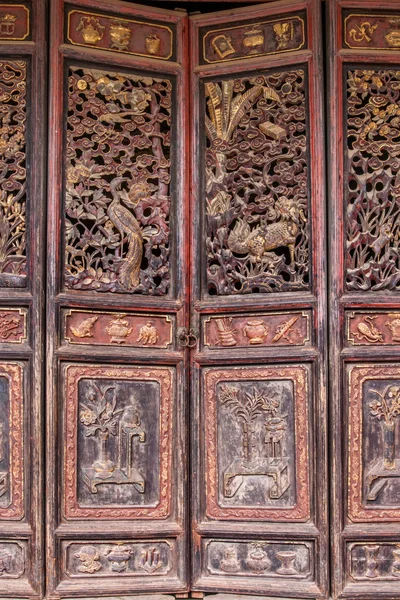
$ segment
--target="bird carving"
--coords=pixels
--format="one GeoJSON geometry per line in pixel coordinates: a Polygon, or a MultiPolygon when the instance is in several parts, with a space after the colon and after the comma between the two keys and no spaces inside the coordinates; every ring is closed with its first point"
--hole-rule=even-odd
{"type": "Polygon", "coordinates": [[[157,233],[157,229],[150,226],[142,229],[131,209],[135,209],[139,201],[145,197],[146,187],[139,184],[131,186],[131,193],[129,195],[119,188],[121,184],[129,179],[121,177],[117,177],[110,183],[110,188],[113,198],[112,202],[108,207],[107,213],[111,221],[120,232],[122,244],[126,238],[128,245],[128,250],[122,261],[118,274],[118,279],[121,285],[127,290],[131,290],[138,286],[140,282],[140,269],[143,253],[143,240],[157,233]],[[123,201],[126,206],[121,203],[123,201]]]}

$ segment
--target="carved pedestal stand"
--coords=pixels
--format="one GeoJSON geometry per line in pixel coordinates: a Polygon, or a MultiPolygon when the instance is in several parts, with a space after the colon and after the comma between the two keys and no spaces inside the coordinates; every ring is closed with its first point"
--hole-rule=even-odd
{"type": "Polygon", "coordinates": [[[289,487],[288,470],[288,458],[278,458],[280,459],[271,458],[259,459],[253,466],[249,465],[242,459],[239,458],[234,460],[224,475],[224,493],[225,497],[233,497],[236,493],[243,483],[245,476],[251,476],[258,475],[272,477],[273,483],[269,491],[269,495],[270,499],[279,499],[289,487]]]}

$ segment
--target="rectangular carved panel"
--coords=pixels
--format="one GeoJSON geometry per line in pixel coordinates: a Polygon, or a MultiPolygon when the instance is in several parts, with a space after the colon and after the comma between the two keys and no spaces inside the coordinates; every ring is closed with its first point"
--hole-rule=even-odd
{"type": "Polygon", "coordinates": [[[103,312],[91,311],[68,310],[63,312],[64,324],[64,339],[72,344],[125,346],[143,348],[168,348],[172,346],[173,338],[173,326],[171,317],[151,314],[103,312]]]}
{"type": "Polygon", "coordinates": [[[173,95],[172,81],[168,78],[71,66],[69,72],[65,198],[65,287],[75,290],[163,295],[170,291],[170,184],[171,110],[173,95]]]}
{"type": "Polygon", "coordinates": [[[204,370],[205,398],[207,513],[210,518],[227,519],[260,519],[282,521],[303,521],[308,519],[310,514],[308,450],[308,371],[306,367],[296,365],[275,367],[242,367],[204,370]]]}
{"type": "Polygon", "coordinates": [[[346,312],[346,343],[352,345],[358,346],[373,345],[396,345],[400,344],[400,312],[392,311],[375,311],[364,310],[360,311],[351,311],[346,312]]]}
{"type": "Polygon", "coordinates": [[[400,111],[400,70],[394,68],[349,68],[345,74],[347,93],[346,111],[347,129],[345,140],[346,173],[345,180],[346,192],[347,227],[345,255],[346,259],[346,290],[364,291],[397,290],[400,286],[400,257],[399,253],[400,225],[400,179],[397,174],[400,149],[398,142],[400,131],[399,119],[400,111]]]}
{"type": "Polygon", "coordinates": [[[388,50],[398,50],[400,47],[400,13],[377,14],[373,12],[369,14],[345,11],[344,14],[344,42],[343,46],[351,49],[388,50]]]}
{"type": "Polygon", "coordinates": [[[26,566],[25,567],[26,557],[26,542],[17,542],[0,539],[0,580],[9,579],[19,579],[24,575],[26,566]]]}
{"type": "Polygon", "coordinates": [[[6,4],[0,3],[0,40],[5,41],[23,41],[29,38],[30,40],[30,11],[27,6],[20,4],[6,4]]]}
{"type": "Polygon", "coordinates": [[[298,312],[259,313],[234,316],[221,315],[217,317],[208,317],[203,320],[203,331],[204,347],[214,349],[234,347],[241,348],[264,346],[297,346],[310,345],[310,313],[306,311],[298,312]]]}
{"type": "Polygon", "coordinates": [[[205,231],[207,255],[207,294],[222,295],[308,290],[310,279],[309,248],[310,226],[308,216],[309,212],[307,138],[307,101],[306,97],[307,77],[305,68],[301,67],[227,80],[215,79],[203,85],[206,99],[205,128],[207,143],[205,151],[206,209],[205,231]]]}
{"type": "Polygon", "coordinates": [[[349,516],[352,521],[400,521],[400,454],[397,444],[399,433],[400,398],[400,366],[379,364],[353,366],[349,370],[349,400],[350,404],[349,425],[349,516]]]}
{"type": "Polygon", "coordinates": [[[23,397],[23,371],[22,366],[16,363],[10,363],[0,362],[0,520],[21,519],[24,513],[23,496],[23,471],[24,467],[23,444],[23,408],[24,404],[23,397]]]}
{"type": "Polygon", "coordinates": [[[71,578],[95,578],[160,577],[170,575],[175,563],[175,541],[144,540],[132,542],[132,540],[95,542],[91,540],[83,542],[66,542],[62,543],[63,551],[64,572],[71,578]]]}
{"type": "Polygon", "coordinates": [[[13,343],[20,344],[26,341],[27,337],[27,310],[18,308],[8,308],[0,307],[0,343],[13,343]]]}
{"type": "Polygon", "coordinates": [[[172,409],[174,398],[174,369],[158,367],[135,367],[80,365],[69,365],[66,369],[66,400],[65,439],[68,440],[65,451],[64,483],[65,495],[65,514],[67,518],[94,518],[113,519],[141,518],[156,519],[165,518],[170,514],[171,500],[172,423],[172,409]]]}
{"type": "Polygon", "coordinates": [[[172,28],[156,22],[146,22],[79,10],[72,10],[68,12],[67,41],[75,45],[81,45],[99,48],[114,52],[120,52],[140,56],[165,60],[173,59],[174,51],[174,33],[172,28]]]}
{"type": "Polygon", "coordinates": [[[26,60],[12,60],[0,59],[0,88],[2,112],[0,118],[0,268],[0,287],[25,287],[26,283],[26,210],[27,190],[26,167],[26,132],[27,78],[28,64],[26,60]]]}
{"type": "Polygon", "coordinates": [[[201,31],[203,58],[202,63],[214,63],[251,58],[285,52],[296,51],[306,46],[306,26],[304,14],[299,15],[288,14],[282,19],[272,19],[233,26],[201,31]]]}
{"type": "Polygon", "coordinates": [[[370,542],[352,543],[347,545],[348,572],[351,579],[359,582],[377,581],[389,581],[393,582],[391,590],[393,594],[399,593],[400,587],[400,542],[370,542]]]}
{"type": "Polygon", "coordinates": [[[313,575],[313,544],[301,542],[275,541],[265,541],[261,540],[251,541],[241,541],[231,540],[227,541],[217,540],[203,540],[205,549],[204,553],[206,558],[206,569],[209,575],[225,575],[225,577],[255,577],[265,579],[274,578],[311,579],[313,575]]]}

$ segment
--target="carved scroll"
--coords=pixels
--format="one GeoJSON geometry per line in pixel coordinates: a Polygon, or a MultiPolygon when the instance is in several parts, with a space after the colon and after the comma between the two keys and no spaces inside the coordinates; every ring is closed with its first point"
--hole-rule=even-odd
{"type": "Polygon", "coordinates": [[[399,250],[400,228],[400,179],[399,175],[400,147],[398,140],[400,133],[400,72],[394,69],[375,69],[364,70],[354,69],[347,72],[347,209],[346,262],[346,285],[348,290],[396,290],[400,288],[400,261],[399,250]]]}
{"type": "Polygon", "coordinates": [[[75,290],[163,295],[168,293],[170,283],[169,264],[170,164],[172,83],[168,80],[71,66],[69,75],[66,178],[65,187],[65,286],[75,290]]]}
{"type": "Polygon", "coordinates": [[[205,88],[207,103],[205,125],[208,142],[205,154],[206,184],[207,288],[209,295],[219,295],[304,290],[309,288],[309,238],[305,71],[290,71],[233,80],[206,83],[205,88]]]}
{"type": "Polygon", "coordinates": [[[0,60],[0,67],[0,286],[24,287],[26,272],[26,192],[26,107],[27,99],[26,95],[27,65],[25,61],[20,60],[12,61],[0,60]]]}

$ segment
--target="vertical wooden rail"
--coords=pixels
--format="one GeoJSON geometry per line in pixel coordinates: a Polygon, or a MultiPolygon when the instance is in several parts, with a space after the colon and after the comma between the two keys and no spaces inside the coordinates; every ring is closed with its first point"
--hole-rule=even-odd
{"type": "Polygon", "coordinates": [[[330,31],[329,64],[329,97],[330,247],[330,391],[332,451],[332,566],[333,598],[392,599],[400,594],[399,562],[400,480],[399,416],[400,400],[399,325],[400,257],[399,253],[400,221],[399,173],[400,57],[400,2],[330,0],[328,8],[328,20],[330,31]]]}

